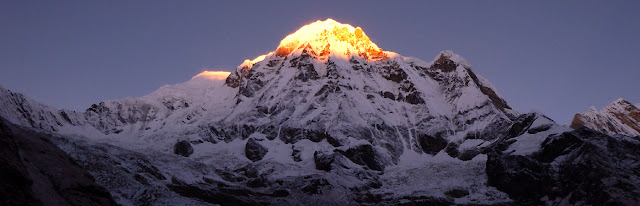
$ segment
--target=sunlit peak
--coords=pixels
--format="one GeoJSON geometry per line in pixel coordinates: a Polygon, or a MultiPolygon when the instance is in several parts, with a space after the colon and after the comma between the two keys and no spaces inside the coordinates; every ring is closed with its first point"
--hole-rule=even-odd
{"type": "Polygon", "coordinates": [[[348,24],[343,24],[332,19],[328,19],[324,21],[319,20],[310,24],[304,26],[295,32],[289,35],[282,40],[275,53],[277,56],[285,56],[293,52],[298,49],[310,48],[316,54],[321,56],[331,54],[338,56],[343,56],[347,57],[353,55],[357,55],[369,59],[383,57],[385,53],[375,43],[371,42],[369,38],[360,27],[354,27],[348,24]]]}
{"type": "Polygon", "coordinates": [[[272,54],[274,52],[270,52],[270,53],[263,55],[261,55],[257,57],[252,60],[246,59],[242,64],[237,67],[237,69],[241,69],[245,67],[250,68],[257,62],[259,62],[265,59],[266,57],[267,56],[272,54]]]}
{"type": "Polygon", "coordinates": [[[204,78],[214,80],[225,80],[230,74],[230,72],[224,71],[204,71],[193,77],[192,78],[192,79],[199,78],[204,78]]]}

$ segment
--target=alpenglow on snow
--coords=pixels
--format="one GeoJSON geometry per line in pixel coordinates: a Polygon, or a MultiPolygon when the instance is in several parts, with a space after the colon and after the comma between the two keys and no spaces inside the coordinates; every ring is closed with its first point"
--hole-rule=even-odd
{"type": "MultiPolygon", "coordinates": [[[[10,122],[0,119],[0,135],[7,137],[31,137],[50,140],[93,176],[97,184],[109,191],[116,203],[124,205],[396,205],[408,203],[439,205],[579,204],[583,202],[594,205],[617,203],[628,205],[638,202],[640,179],[635,172],[639,165],[618,163],[640,161],[637,138],[622,136],[609,136],[584,128],[573,130],[537,113],[520,114],[513,110],[491,83],[476,73],[465,59],[450,51],[442,51],[430,63],[381,49],[360,28],[328,19],[306,25],[284,38],[273,52],[245,61],[232,71],[205,71],[182,83],[164,86],[146,96],[103,101],[82,112],[57,109],[37,102],[21,94],[0,88],[0,116],[10,122]]],[[[610,111],[623,111],[615,108],[631,108],[630,104],[621,104],[610,111]]],[[[42,174],[61,174],[56,171],[40,170],[42,174]]],[[[81,181],[86,185],[92,185],[92,181],[81,181]]]]}

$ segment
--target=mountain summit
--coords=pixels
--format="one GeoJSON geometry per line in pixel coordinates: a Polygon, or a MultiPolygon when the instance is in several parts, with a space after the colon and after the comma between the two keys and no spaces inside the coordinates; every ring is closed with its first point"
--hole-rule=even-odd
{"type": "Polygon", "coordinates": [[[375,43],[371,42],[369,38],[359,26],[355,28],[348,24],[343,24],[332,19],[328,19],[324,21],[318,21],[304,26],[292,34],[289,35],[282,40],[274,53],[279,56],[286,56],[298,49],[308,49],[320,56],[325,56],[331,53],[338,56],[348,57],[352,55],[356,55],[368,59],[384,58],[384,53],[375,43]]]}

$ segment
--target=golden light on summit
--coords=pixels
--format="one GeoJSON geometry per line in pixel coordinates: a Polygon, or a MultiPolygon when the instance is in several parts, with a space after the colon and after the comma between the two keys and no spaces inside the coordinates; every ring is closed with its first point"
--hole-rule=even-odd
{"type": "MultiPolygon", "coordinates": [[[[370,39],[360,27],[354,27],[351,25],[341,23],[329,18],[323,21],[318,20],[302,27],[295,32],[286,36],[280,43],[275,52],[270,52],[267,54],[259,56],[252,60],[247,59],[236,68],[239,70],[246,70],[251,69],[254,64],[274,55],[284,57],[292,53],[301,52],[308,48],[310,53],[318,56],[325,57],[331,54],[335,57],[347,59],[352,56],[358,56],[367,59],[376,59],[385,58],[395,53],[389,52],[386,53],[375,44],[370,39]]],[[[199,77],[215,80],[224,80],[232,73],[224,71],[205,71],[191,78],[194,79],[199,77]]]]}
{"type": "Polygon", "coordinates": [[[378,47],[375,43],[371,42],[369,38],[360,27],[354,27],[351,25],[338,22],[332,19],[328,19],[324,21],[317,21],[302,27],[295,32],[285,37],[280,43],[275,53],[277,56],[285,56],[299,48],[310,47],[316,51],[327,51],[342,56],[358,55],[367,58],[374,58],[384,56],[383,50],[378,47]]]}
{"type": "Polygon", "coordinates": [[[224,80],[232,73],[225,71],[204,71],[200,73],[192,78],[193,79],[200,77],[215,80],[224,80]]]}

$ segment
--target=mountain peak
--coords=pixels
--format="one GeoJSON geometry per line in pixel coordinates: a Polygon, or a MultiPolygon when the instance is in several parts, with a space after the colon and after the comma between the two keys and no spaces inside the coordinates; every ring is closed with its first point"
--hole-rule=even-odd
{"type": "Polygon", "coordinates": [[[609,134],[623,134],[633,136],[640,134],[640,109],[634,105],[622,98],[621,97],[599,111],[593,106],[585,113],[579,113],[575,115],[570,127],[575,129],[584,126],[609,134]]]}
{"type": "Polygon", "coordinates": [[[382,49],[372,42],[360,27],[354,27],[348,24],[343,24],[332,19],[328,19],[324,21],[317,21],[302,27],[295,32],[289,35],[283,39],[275,52],[277,56],[286,56],[299,49],[309,48],[318,55],[322,56],[332,54],[338,56],[342,56],[347,58],[351,56],[358,56],[369,59],[383,58],[385,55],[382,49]]]}
{"type": "Polygon", "coordinates": [[[618,98],[618,99],[614,101],[614,102],[609,105],[609,106],[616,105],[631,105],[631,103],[627,101],[623,98],[618,98]]]}
{"type": "Polygon", "coordinates": [[[622,98],[619,98],[613,102],[604,108],[603,107],[603,111],[611,111],[626,112],[635,109],[635,106],[631,103],[622,98]]]}
{"type": "Polygon", "coordinates": [[[192,78],[192,79],[201,78],[216,80],[224,80],[232,73],[225,71],[204,71],[193,77],[192,78]]]}
{"type": "Polygon", "coordinates": [[[440,53],[434,60],[434,62],[442,62],[446,60],[449,60],[453,62],[454,63],[465,66],[466,67],[470,67],[470,64],[461,56],[457,54],[450,50],[446,50],[441,52],[440,53]]]}

